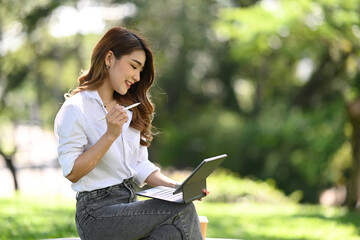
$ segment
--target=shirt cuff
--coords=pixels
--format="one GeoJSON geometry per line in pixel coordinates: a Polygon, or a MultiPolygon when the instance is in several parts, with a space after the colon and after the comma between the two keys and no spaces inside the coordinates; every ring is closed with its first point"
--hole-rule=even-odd
{"type": "Polygon", "coordinates": [[[134,177],[134,182],[141,188],[146,185],[145,181],[149,175],[155,171],[160,171],[160,168],[156,167],[154,164],[149,161],[146,161],[136,166],[136,173],[134,177]]]}
{"type": "Polygon", "coordinates": [[[62,168],[63,176],[66,177],[70,174],[72,170],[75,163],[76,156],[74,156],[70,154],[66,154],[62,156],[60,157],[58,157],[61,168],[62,168]]]}

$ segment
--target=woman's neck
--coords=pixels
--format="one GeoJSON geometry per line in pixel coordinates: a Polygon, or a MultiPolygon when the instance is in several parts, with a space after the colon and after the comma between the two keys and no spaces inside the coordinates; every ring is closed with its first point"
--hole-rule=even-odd
{"type": "Polygon", "coordinates": [[[119,97],[115,98],[114,97],[114,89],[108,85],[106,81],[104,81],[104,84],[100,87],[97,90],[100,97],[105,107],[109,110],[117,103],[121,105],[130,105],[134,103],[125,97],[119,95],[119,97]]]}
{"type": "Polygon", "coordinates": [[[106,105],[112,103],[114,100],[113,94],[114,92],[113,88],[110,87],[107,83],[107,81],[104,81],[104,84],[97,89],[97,91],[105,106],[106,105]]]}

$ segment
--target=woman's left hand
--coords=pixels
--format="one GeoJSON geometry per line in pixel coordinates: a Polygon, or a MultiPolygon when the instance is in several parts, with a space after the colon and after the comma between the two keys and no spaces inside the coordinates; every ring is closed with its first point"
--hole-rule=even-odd
{"type": "MultiPolygon", "coordinates": [[[[203,193],[206,195],[204,196],[208,196],[210,192],[206,189],[203,189],[203,193]]],[[[202,201],[202,198],[200,198],[199,201],[202,201]]]]}

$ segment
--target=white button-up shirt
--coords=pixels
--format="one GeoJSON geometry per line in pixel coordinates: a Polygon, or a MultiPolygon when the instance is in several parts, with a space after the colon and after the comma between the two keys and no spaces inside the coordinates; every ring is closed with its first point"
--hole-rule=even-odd
{"type": "MultiPolygon", "coordinates": [[[[98,120],[108,113],[97,91],[94,91],[83,91],[74,95],[65,101],[58,113],[55,119],[54,128],[55,135],[58,143],[58,159],[65,177],[71,172],[76,159],[85,151],[95,144],[107,130],[107,125],[106,120],[98,120]]],[[[121,135],[117,138],[102,159],[94,169],[75,183],[71,183],[74,191],[89,191],[106,187],[121,183],[126,179],[133,178],[136,184],[141,187],[148,176],[158,168],[148,160],[148,151],[146,146],[140,145],[140,132],[129,126],[132,118],[132,111],[127,110],[128,120],[123,126],[121,135]]]]}

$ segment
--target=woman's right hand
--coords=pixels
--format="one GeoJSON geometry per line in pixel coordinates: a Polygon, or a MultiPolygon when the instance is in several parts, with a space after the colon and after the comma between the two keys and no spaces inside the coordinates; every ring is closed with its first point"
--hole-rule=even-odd
{"type": "Polygon", "coordinates": [[[69,175],[65,176],[72,182],[75,183],[84,176],[94,169],[104,156],[109,149],[113,143],[121,134],[123,125],[128,121],[128,117],[126,111],[123,106],[116,104],[110,111],[106,116],[107,129],[105,134],[101,137],[97,143],[87,150],[76,159],[73,167],[69,175]]]}
{"type": "Polygon", "coordinates": [[[104,156],[115,140],[118,138],[122,131],[123,124],[128,121],[128,117],[126,111],[123,107],[117,104],[110,111],[106,116],[107,130],[105,134],[101,137],[97,143],[96,143],[90,148],[84,152],[76,159],[73,167],[71,172],[67,177],[71,182],[75,183],[84,176],[94,169],[104,156]]]}
{"type": "Polygon", "coordinates": [[[110,111],[106,116],[107,128],[106,134],[107,134],[115,138],[119,137],[122,131],[122,128],[124,124],[128,121],[128,116],[124,107],[119,105],[120,104],[116,104],[110,111]]]}

